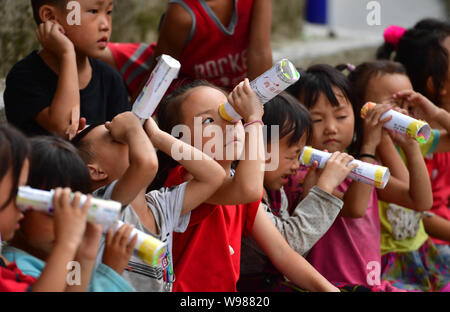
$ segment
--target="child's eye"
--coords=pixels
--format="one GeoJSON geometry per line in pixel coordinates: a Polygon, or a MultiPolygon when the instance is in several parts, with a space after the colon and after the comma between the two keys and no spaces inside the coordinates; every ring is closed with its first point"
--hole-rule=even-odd
{"type": "Polygon", "coordinates": [[[92,10],[88,10],[89,13],[96,14],[98,13],[98,10],[96,9],[90,9],[92,10]]]}
{"type": "Polygon", "coordinates": [[[208,124],[214,122],[214,119],[212,118],[207,118],[201,123],[204,124],[208,124]]]}
{"type": "Polygon", "coordinates": [[[337,119],[342,119],[340,120],[347,118],[347,116],[338,116],[337,119]]]}
{"type": "Polygon", "coordinates": [[[113,11],[111,10],[106,13],[109,15],[111,15],[113,11]]]}
{"type": "Polygon", "coordinates": [[[322,122],[322,120],[320,119],[316,119],[311,122],[316,123],[322,122]]]}

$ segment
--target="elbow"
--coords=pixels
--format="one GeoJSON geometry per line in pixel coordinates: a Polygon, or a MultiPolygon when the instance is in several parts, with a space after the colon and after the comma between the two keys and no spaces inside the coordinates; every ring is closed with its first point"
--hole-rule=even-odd
{"type": "Polygon", "coordinates": [[[244,199],[245,203],[252,203],[257,201],[260,200],[263,194],[264,188],[263,190],[263,185],[259,186],[251,183],[248,183],[251,185],[246,185],[246,186],[242,188],[242,194],[246,194],[244,199]]]}

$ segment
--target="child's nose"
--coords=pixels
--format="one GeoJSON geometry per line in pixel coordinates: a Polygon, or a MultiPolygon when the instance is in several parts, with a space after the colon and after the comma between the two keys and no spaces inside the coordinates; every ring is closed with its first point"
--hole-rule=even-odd
{"type": "Polygon", "coordinates": [[[337,132],[337,130],[336,123],[332,121],[330,121],[324,124],[326,125],[325,128],[325,133],[328,134],[333,134],[337,132]]]}

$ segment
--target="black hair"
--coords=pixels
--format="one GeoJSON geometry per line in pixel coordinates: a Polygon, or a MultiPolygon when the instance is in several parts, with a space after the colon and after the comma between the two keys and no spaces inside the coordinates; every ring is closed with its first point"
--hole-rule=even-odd
{"type": "Polygon", "coordinates": [[[267,129],[267,133],[265,139],[267,143],[271,143],[272,137],[271,126],[276,125],[280,127],[279,134],[280,138],[290,135],[289,146],[296,144],[305,133],[307,136],[307,140],[309,140],[312,130],[312,120],[309,111],[295,98],[287,92],[282,92],[264,105],[264,113],[262,120],[267,129]]]}
{"type": "Polygon", "coordinates": [[[315,106],[321,94],[324,94],[333,107],[339,107],[339,102],[332,87],[338,88],[352,105],[355,119],[355,124],[354,133],[356,134],[356,138],[348,148],[349,154],[355,155],[359,153],[359,147],[354,143],[359,142],[358,138],[361,128],[358,122],[359,114],[356,113],[353,95],[351,85],[347,77],[338,69],[327,64],[319,64],[310,66],[307,70],[299,70],[300,74],[300,79],[294,84],[287,88],[287,91],[302,102],[308,110],[309,110],[315,106]]]}
{"type": "Polygon", "coordinates": [[[34,19],[37,25],[41,24],[42,20],[40,19],[39,12],[40,8],[44,5],[49,5],[58,7],[62,10],[66,4],[68,0],[31,0],[31,3],[33,14],[34,19]]]}
{"type": "Polygon", "coordinates": [[[74,191],[79,191],[86,194],[91,192],[91,181],[89,171],[86,165],[78,153],[77,149],[69,142],[59,137],[53,136],[37,136],[30,140],[31,146],[30,169],[28,180],[28,185],[34,188],[49,190],[59,187],[69,187],[74,191]]]}
{"type": "Polygon", "coordinates": [[[396,52],[392,44],[386,42],[377,50],[377,59],[391,59],[394,52],[395,52],[394,60],[402,63],[405,67],[415,91],[419,92],[423,94],[436,104],[439,105],[439,92],[443,87],[446,80],[449,69],[448,51],[442,46],[442,42],[446,37],[450,36],[450,23],[447,21],[440,21],[436,19],[427,18],[420,21],[413,27],[406,31],[399,41],[397,50],[396,52]],[[428,92],[427,81],[431,76],[433,83],[434,89],[432,93],[428,92]]]}
{"type": "MultiPolygon", "coordinates": [[[[196,80],[194,81],[179,87],[163,99],[159,106],[156,114],[156,118],[159,128],[167,133],[171,133],[173,128],[183,122],[183,117],[181,107],[181,105],[186,98],[194,88],[201,87],[209,87],[214,88],[226,94],[224,90],[205,80],[196,80]]],[[[157,153],[158,161],[158,171],[153,181],[148,188],[148,191],[161,188],[166,180],[170,170],[178,165],[176,161],[168,155],[158,149],[157,153]]]]}
{"type": "Polygon", "coordinates": [[[368,84],[371,79],[375,77],[390,74],[398,74],[407,76],[406,70],[401,63],[388,60],[379,60],[375,61],[365,62],[357,66],[348,76],[351,85],[355,103],[356,110],[359,111],[365,103],[364,102],[366,95],[368,84]]]}
{"type": "Polygon", "coordinates": [[[75,147],[78,151],[78,153],[83,161],[87,164],[88,164],[93,161],[94,157],[91,144],[89,140],[83,140],[89,133],[97,127],[106,124],[103,122],[97,122],[88,126],[81,131],[73,138],[72,138],[71,142],[75,147]]]}
{"type": "Polygon", "coordinates": [[[7,201],[0,207],[0,211],[4,209],[12,200],[14,200],[17,194],[20,175],[25,161],[29,156],[30,148],[28,140],[21,132],[11,125],[7,124],[0,124],[0,180],[3,180],[10,168],[12,169],[12,175],[13,179],[12,188],[7,201]]]}

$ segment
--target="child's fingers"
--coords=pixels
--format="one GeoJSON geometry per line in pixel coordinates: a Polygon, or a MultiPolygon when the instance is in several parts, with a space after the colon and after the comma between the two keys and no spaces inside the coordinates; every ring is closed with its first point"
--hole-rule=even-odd
{"type": "Polygon", "coordinates": [[[135,234],[129,242],[126,247],[126,249],[127,253],[131,253],[133,250],[137,242],[137,234],[135,234]]]}
{"type": "Polygon", "coordinates": [[[133,229],[132,225],[124,224],[125,228],[125,231],[124,231],[119,243],[121,245],[119,246],[125,247],[127,246],[129,239],[130,236],[133,229]]]}
{"type": "Polygon", "coordinates": [[[88,210],[89,210],[91,204],[91,200],[92,196],[91,194],[88,194],[86,198],[86,200],[82,207],[82,209],[81,209],[83,214],[86,215],[88,210]]]}
{"type": "Polygon", "coordinates": [[[60,200],[60,204],[62,209],[63,208],[70,207],[70,188],[64,188],[61,193],[60,200]]]}
{"type": "Polygon", "coordinates": [[[61,208],[61,199],[62,189],[58,187],[54,190],[53,203],[53,207],[56,207],[54,208],[59,209],[60,206],[61,208]]]}
{"type": "Polygon", "coordinates": [[[383,125],[392,119],[392,116],[387,116],[386,118],[379,120],[379,124],[383,125]]]}
{"type": "Polygon", "coordinates": [[[357,168],[358,166],[358,164],[356,163],[350,163],[352,164],[348,164],[347,167],[351,171],[357,168]]]}
{"type": "MultiPolygon", "coordinates": [[[[81,193],[79,192],[75,192],[71,205],[71,206],[73,209],[78,208],[79,210],[81,198],[81,193]]],[[[66,189],[65,190],[66,192],[66,189]]]]}
{"type": "Polygon", "coordinates": [[[106,233],[105,240],[105,245],[107,246],[111,245],[114,235],[114,231],[112,227],[110,227],[106,233]]]}

